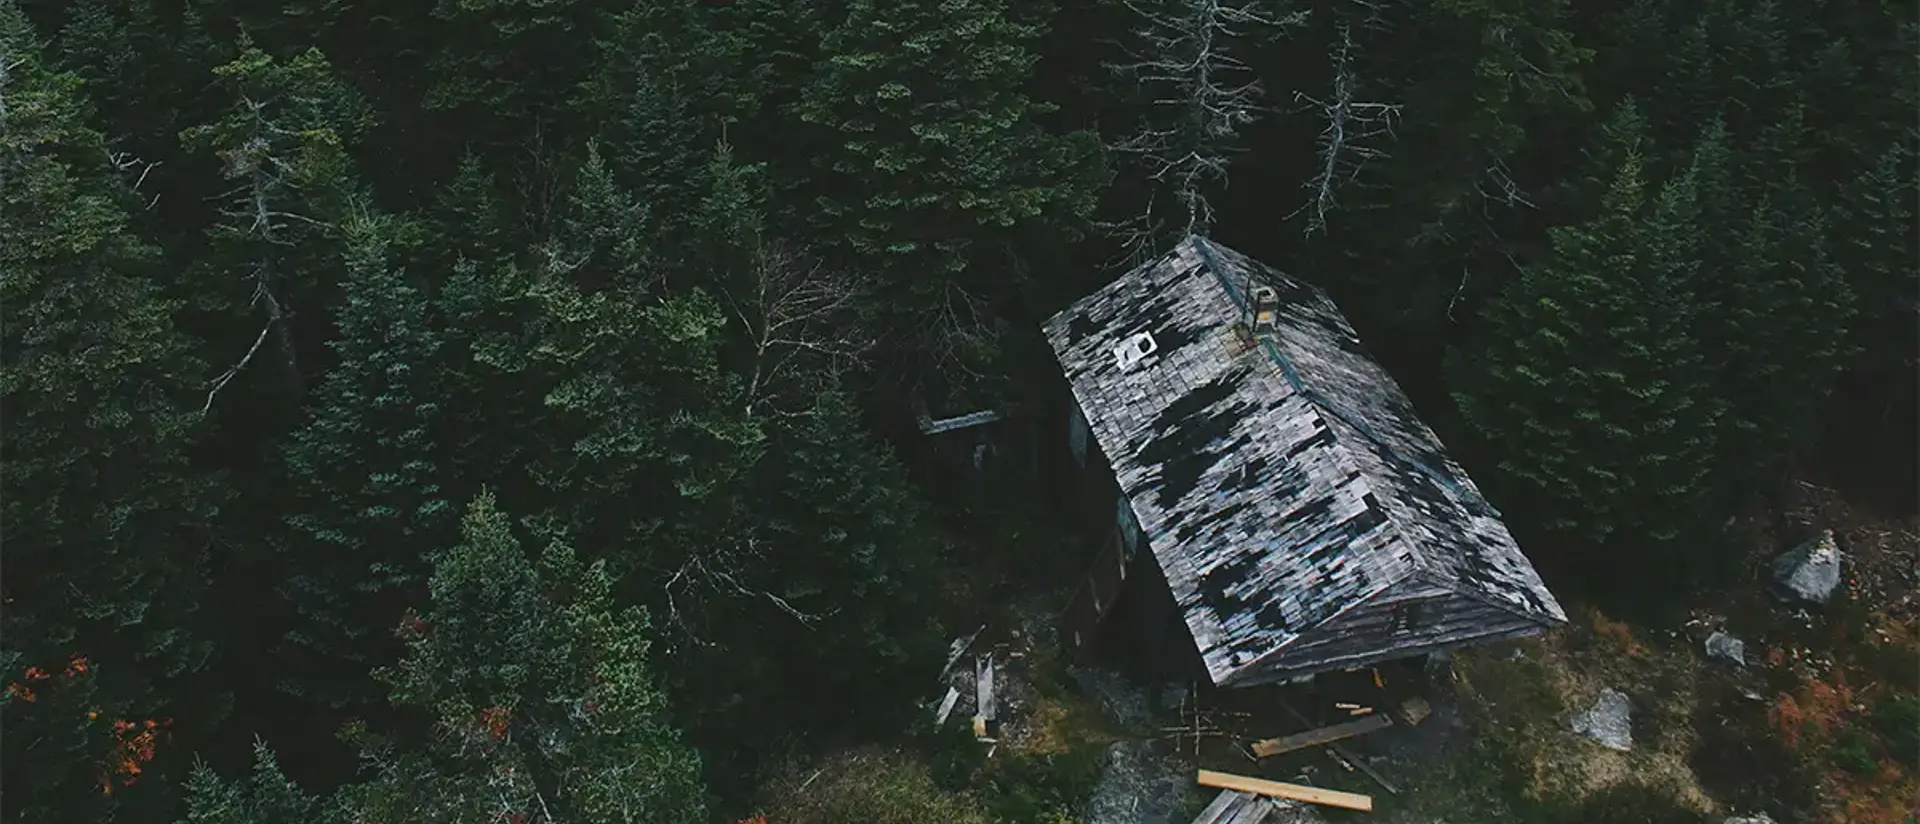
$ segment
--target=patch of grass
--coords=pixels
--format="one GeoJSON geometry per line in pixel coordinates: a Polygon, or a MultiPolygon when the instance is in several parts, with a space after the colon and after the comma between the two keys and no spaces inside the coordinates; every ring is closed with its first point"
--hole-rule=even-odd
{"type": "Polygon", "coordinates": [[[1688,808],[1668,790],[1639,783],[1613,785],[1594,793],[1577,802],[1558,809],[1538,809],[1527,824],[1667,824],[1704,824],[1708,819],[1706,815],[1688,808]]]}
{"type": "Polygon", "coordinates": [[[1744,699],[1731,687],[1716,680],[1702,683],[1697,740],[1688,763],[1701,785],[1718,800],[1736,810],[1769,809],[1796,820],[1809,814],[1817,797],[1817,777],[1768,725],[1766,706],[1744,699]]]}
{"type": "Polygon", "coordinates": [[[981,773],[980,796],[987,808],[1001,821],[1054,824],[1072,821],[1098,782],[1104,763],[1104,751],[1084,747],[1057,754],[1033,754],[1017,752],[995,757],[981,773]]]}
{"type": "Polygon", "coordinates": [[[1884,743],[1891,758],[1897,763],[1905,765],[1920,765],[1920,699],[1909,694],[1885,699],[1877,703],[1872,712],[1871,723],[1884,743]]]}
{"type": "Polygon", "coordinates": [[[811,769],[790,769],[770,787],[764,807],[765,820],[782,824],[1000,824],[974,793],[946,791],[936,784],[925,765],[902,753],[877,751],[839,755],[811,769]]]}
{"type": "Polygon", "coordinates": [[[1857,727],[1849,725],[1837,730],[1827,751],[1828,760],[1836,767],[1857,776],[1866,776],[1879,772],[1879,759],[1876,753],[1877,743],[1872,735],[1857,727]]]}

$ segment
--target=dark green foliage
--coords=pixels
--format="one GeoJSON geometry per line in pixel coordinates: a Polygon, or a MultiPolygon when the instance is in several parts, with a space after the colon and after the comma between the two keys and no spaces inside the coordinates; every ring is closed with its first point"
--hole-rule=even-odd
{"type": "Polygon", "coordinates": [[[663,695],[652,682],[646,614],[637,609],[615,606],[612,579],[604,562],[584,562],[564,543],[547,546],[535,563],[516,540],[509,518],[483,493],[464,516],[462,544],[435,555],[430,607],[400,624],[409,652],[398,666],[382,671],[396,705],[426,711],[436,720],[433,742],[423,751],[382,739],[359,727],[351,732],[375,772],[369,781],[343,789],[339,801],[351,820],[420,821],[480,824],[515,816],[551,816],[555,820],[667,824],[703,821],[699,760],[667,722],[663,695]]]}
{"type": "MultiPolygon", "coordinates": [[[[5,419],[0,431],[0,528],[6,547],[0,558],[0,631],[9,649],[0,684],[23,683],[45,696],[34,702],[10,698],[4,712],[9,820],[54,821],[111,809],[114,799],[97,799],[108,750],[89,710],[185,713],[219,703],[219,689],[201,678],[214,652],[203,611],[209,549],[225,491],[217,476],[199,471],[191,459],[204,426],[199,411],[205,370],[174,321],[178,306],[159,292],[154,250],[135,236],[128,222],[126,190],[106,165],[105,141],[89,127],[77,77],[52,70],[19,8],[0,3],[0,309],[0,403],[5,419]],[[76,655],[93,663],[76,683],[32,684],[23,671],[30,665],[58,675],[76,655]]],[[[159,784],[154,795],[136,792],[136,803],[159,803],[169,789],[159,784]]]]}
{"type": "MultiPolygon", "coordinates": [[[[967,560],[1038,592],[1075,577],[1079,523],[1025,524],[962,495],[929,506],[892,450],[923,445],[897,413],[914,397],[970,409],[1058,390],[1038,320],[1105,281],[1115,249],[1081,240],[1102,201],[1123,221],[1167,181],[1121,164],[1113,191],[1095,133],[1116,141],[1141,122],[1186,128],[1170,150],[1202,173],[1222,241],[1330,288],[1429,420],[1460,452],[1557,589],[1690,605],[1646,587],[1712,566],[1722,522],[1789,471],[1836,459],[1810,433],[1885,419],[1910,375],[1920,155],[1920,23],[1903,4],[1781,0],[1635,0],[1602,8],[1556,2],[1248,3],[1281,26],[1220,18],[1222,4],[939,0],[438,0],[434,3],[0,0],[0,638],[0,687],[39,666],[52,681],[3,705],[6,819],[42,824],[176,820],[185,788],[192,822],[499,820],[544,799],[559,819],[693,819],[703,771],[729,807],[750,796],[752,758],[776,739],[824,748],[885,738],[917,720],[943,640],[932,616],[952,559],[935,523],[969,521],[1000,540],[967,560]],[[347,795],[288,711],[275,683],[368,718],[357,737],[379,761],[347,795]],[[139,782],[99,792],[116,719],[177,718],[139,782]],[[1160,49],[1169,77],[1107,73],[1146,9],[1162,33],[1215,13],[1208,36],[1160,49]],[[515,504],[518,523],[483,506],[429,593],[427,552],[453,542],[449,505],[490,487],[515,504]],[[397,710],[378,701],[367,669],[408,653],[397,710]],[[534,566],[506,534],[581,546],[534,566]],[[658,708],[664,690],[705,758],[697,766],[658,708]],[[659,763],[663,785],[611,778],[632,758],[659,763]],[[409,648],[389,632],[407,607],[423,617],[409,648]],[[577,702],[601,689],[625,731],[577,702]],[[1455,439],[1453,395],[1478,439],[1455,439]],[[281,746],[281,762],[246,747],[259,734],[281,746]],[[657,643],[660,687],[638,662],[657,643]]],[[[1729,804],[1809,809],[1819,788],[1748,720],[1713,729],[1693,769],[1729,804]]],[[[995,781],[1009,819],[1070,810],[1087,770],[1011,763],[987,776],[995,781]]],[[[1913,756],[1912,713],[1896,703],[1857,723],[1874,757],[1913,756]]],[[[1625,790],[1561,817],[1664,821],[1665,807],[1625,790]]],[[[1051,517],[1048,481],[994,476],[979,485],[1051,517]]],[[[873,787],[925,791],[911,769],[873,787]]]]}
{"type": "MultiPolygon", "coordinates": [[[[61,824],[74,820],[107,820],[120,811],[130,794],[109,795],[101,792],[112,751],[111,720],[126,705],[102,690],[99,671],[67,674],[70,658],[32,660],[12,648],[0,650],[0,732],[0,757],[12,765],[0,780],[0,790],[7,800],[6,819],[10,824],[61,824]]],[[[155,793],[131,793],[133,803],[156,801],[155,793]]],[[[25,640],[9,627],[9,646],[19,645],[25,640]]],[[[138,686],[122,673],[123,689],[138,686]]]]}
{"type": "Polygon", "coordinates": [[[181,131],[185,146],[220,160],[222,177],[231,188],[221,195],[221,217],[207,230],[212,252],[204,262],[204,308],[237,317],[236,331],[220,338],[233,340],[237,371],[252,365],[253,355],[264,353],[287,400],[298,400],[310,366],[302,364],[300,336],[318,331],[296,329],[296,313],[331,299],[330,277],[338,260],[338,229],[358,188],[347,148],[371,125],[372,115],[361,97],[339,83],[324,55],[314,48],[282,60],[254,47],[246,47],[238,58],[213,70],[226,107],[217,120],[181,131]]]}
{"type": "Polygon", "coordinates": [[[814,198],[812,216],[818,247],[845,263],[882,274],[880,326],[905,345],[915,373],[982,365],[998,334],[982,306],[1008,284],[993,256],[1015,227],[1039,223],[1072,232],[1084,226],[1095,189],[1086,171],[1093,158],[1087,139],[1049,134],[1035,119],[1047,109],[1021,90],[1036,58],[1031,49],[1040,31],[1011,17],[1001,0],[881,2],[854,0],[822,40],[823,62],[795,110],[802,121],[824,128],[822,150],[804,188],[814,198]]]}
{"type": "Polygon", "coordinates": [[[1623,556],[1697,568],[1713,537],[1697,516],[1716,502],[1709,481],[1723,409],[1708,391],[1712,370],[1693,331],[1698,309],[1669,296],[1689,292],[1700,275],[1692,223],[1698,211],[1693,173],[1682,173],[1648,203],[1638,154],[1629,147],[1600,216],[1590,224],[1554,230],[1552,262],[1525,272],[1487,312],[1485,342],[1456,356],[1450,368],[1466,420],[1500,448],[1503,488],[1530,507],[1530,522],[1576,549],[1596,569],[1635,568],[1623,556]]]}
{"type": "Polygon", "coordinates": [[[1872,710],[1871,725],[1882,741],[1890,758],[1900,764],[1920,763],[1920,699],[1912,696],[1899,696],[1881,700],[1872,710]]]}
{"type": "Polygon", "coordinates": [[[385,639],[425,573],[425,550],[443,540],[453,514],[437,480],[439,414],[429,372],[437,363],[439,343],[427,323],[426,299],[388,260],[392,219],[360,211],[343,226],[347,251],[344,303],[336,318],[341,339],[331,343],[338,362],[317,388],[311,419],[293,435],[285,454],[290,533],[282,550],[283,592],[298,616],[283,645],[284,689],[335,706],[369,704],[379,697],[371,682],[360,683],[367,668],[392,651],[385,639]]]}
{"type": "Polygon", "coordinates": [[[197,765],[185,785],[188,812],[182,824],[322,824],[335,818],[320,800],[299,788],[283,774],[271,749],[262,740],[254,743],[254,762],[251,771],[243,779],[225,779],[204,764],[197,765]]]}
{"type": "Polygon", "coordinates": [[[1846,331],[1855,311],[1855,298],[1843,273],[1826,252],[1826,218],[1797,179],[1795,148],[1804,132],[1800,108],[1789,108],[1781,121],[1763,132],[1744,156],[1734,154],[1720,123],[1711,124],[1693,149],[1700,180],[1703,207],[1696,228],[1702,236],[1701,264],[1717,276],[1702,279],[1691,295],[1703,311],[1696,332],[1707,348],[1709,361],[1719,366],[1716,395],[1727,402],[1729,431],[1722,442],[1729,477],[1749,477],[1753,486],[1777,468],[1797,439],[1806,435],[1835,377],[1852,355],[1846,331]]]}

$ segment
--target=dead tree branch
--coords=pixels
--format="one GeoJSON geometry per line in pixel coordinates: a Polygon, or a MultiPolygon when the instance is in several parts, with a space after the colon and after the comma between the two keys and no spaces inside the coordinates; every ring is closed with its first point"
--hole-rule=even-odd
{"type": "Polygon", "coordinates": [[[745,410],[749,416],[764,412],[784,416],[798,414],[798,409],[782,407],[787,395],[805,393],[784,391],[788,388],[814,389],[845,370],[862,365],[875,342],[848,317],[860,299],[871,291],[862,277],[829,267],[780,242],[765,244],[755,253],[748,284],[723,293],[746,333],[753,354],[745,410]]]}
{"type": "MultiPolygon", "coordinates": [[[[1152,111],[1137,131],[1110,147],[1139,167],[1154,189],[1171,194],[1180,213],[1172,222],[1188,235],[1209,231],[1215,218],[1208,192],[1226,187],[1228,167],[1240,129],[1255,120],[1262,111],[1263,89],[1250,67],[1232,53],[1231,44],[1259,30],[1277,31],[1304,23],[1305,12],[1276,17],[1260,12],[1253,1],[1216,0],[1124,0],[1140,21],[1130,42],[1123,47],[1129,61],[1109,65],[1110,70],[1133,83],[1146,98],[1152,111]]],[[[1155,205],[1150,199],[1144,219],[1121,230],[1127,243],[1157,245],[1159,228],[1167,224],[1151,211],[1155,205]]]]}
{"type": "Polygon", "coordinates": [[[1306,213],[1306,234],[1325,231],[1327,215],[1337,207],[1337,192],[1343,183],[1351,181],[1368,161],[1386,157],[1385,152],[1368,143],[1377,136],[1393,137],[1393,125],[1401,107],[1397,104],[1359,101],[1355,99],[1356,78],[1352,66],[1352,40],[1348,28],[1343,24],[1338,30],[1339,41],[1333,57],[1333,87],[1331,99],[1324,101],[1300,92],[1295,92],[1295,99],[1319,110],[1327,125],[1320,134],[1319,170],[1302,186],[1310,191],[1310,198],[1288,218],[1306,213]]]}

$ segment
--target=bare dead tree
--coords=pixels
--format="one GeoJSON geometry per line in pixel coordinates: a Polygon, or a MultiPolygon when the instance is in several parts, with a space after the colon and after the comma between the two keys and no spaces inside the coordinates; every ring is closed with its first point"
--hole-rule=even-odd
{"type": "Polygon", "coordinates": [[[872,291],[864,278],[829,266],[779,241],[763,244],[754,254],[747,284],[722,292],[747,336],[752,355],[745,411],[750,416],[760,414],[787,416],[799,414],[801,397],[829,383],[847,369],[863,365],[875,341],[848,317],[858,301],[872,291]]]}
{"type": "Polygon", "coordinates": [[[961,284],[948,280],[942,284],[943,293],[926,312],[920,328],[923,344],[922,348],[932,360],[932,365],[937,372],[979,380],[983,375],[973,367],[975,354],[984,350],[999,339],[1002,331],[1000,319],[985,300],[961,284]]]}
{"type": "MultiPolygon", "coordinates": [[[[142,187],[153,170],[161,165],[162,161],[146,161],[127,151],[119,150],[105,150],[107,162],[116,172],[135,177],[129,185],[129,190],[138,195],[142,187]],[[137,168],[137,175],[133,174],[137,168]]],[[[150,211],[158,202],[160,195],[156,193],[147,203],[142,211],[150,211]]]]}
{"type": "Polygon", "coordinates": [[[330,230],[331,224],[279,207],[299,188],[290,162],[276,154],[275,138],[285,138],[299,142],[300,133],[277,124],[268,116],[272,100],[258,100],[243,93],[240,100],[252,133],[240,145],[218,152],[225,165],[223,176],[240,184],[215,198],[227,201],[219,211],[233,234],[256,247],[247,276],[254,286],[247,310],[262,309],[265,315],[260,334],[244,355],[229,369],[211,382],[202,413],[209,411],[217,394],[251,363],[269,332],[298,393],[299,370],[291,323],[293,313],[284,294],[279,250],[297,245],[285,236],[289,224],[299,223],[330,230]]]}
{"type": "Polygon", "coordinates": [[[1382,136],[1392,138],[1394,122],[1399,113],[1400,105],[1356,100],[1356,79],[1352,66],[1352,41],[1349,29],[1344,24],[1338,27],[1338,42],[1333,55],[1333,94],[1326,101],[1296,91],[1295,99],[1319,111],[1326,124],[1319,137],[1319,170],[1302,186],[1310,192],[1309,200],[1288,217],[1306,214],[1306,234],[1325,231],[1327,215],[1337,207],[1337,194],[1343,183],[1350,182],[1368,161],[1385,157],[1386,153],[1370,142],[1382,136]]]}
{"type": "Polygon", "coordinates": [[[666,609],[666,625],[674,629],[676,637],[698,647],[713,647],[715,643],[703,636],[689,612],[687,601],[702,601],[707,596],[764,601],[808,629],[814,629],[820,620],[835,613],[813,613],[796,608],[788,599],[752,581],[747,571],[766,561],[769,551],[762,543],[757,526],[745,525],[734,539],[713,544],[715,548],[707,554],[690,554],[661,585],[666,609]]]}
{"type": "Polygon", "coordinates": [[[1263,89],[1249,66],[1231,52],[1233,43],[1258,31],[1277,31],[1298,26],[1306,19],[1305,11],[1277,17],[1261,11],[1252,0],[1125,0],[1139,21],[1130,41],[1122,46],[1128,60],[1108,67],[1134,84],[1147,96],[1151,111],[1137,131],[1110,148],[1136,163],[1157,191],[1170,193],[1178,210],[1171,220],[1163,220],[1153,211],[1157,203],[1150,199],[1146,215],[1114,226],[1136,257],[1140,246],[1158,246],[1164,227],[1176,227],[1184,234],[1206,233],[1215,219],[1208,192],[1224,187],[1239,131],[1262,113],[1263,89]]]}

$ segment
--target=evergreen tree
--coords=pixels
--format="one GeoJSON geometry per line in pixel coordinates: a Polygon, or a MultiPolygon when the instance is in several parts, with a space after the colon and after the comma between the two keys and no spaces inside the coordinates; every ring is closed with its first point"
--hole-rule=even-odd
{"type": "Polygon", "coordinates": [[[0,683],[26,682],[26,666],[57,673],[78,659],[91,662],[83,689],[48,691],[77,698],[77,704],[12,694],[4,714],[9,820],[50,821],[99,809],[100,780],[109,758],[97,732],[127,707],[176,713],[211,724],[223,691],[201,679],[212,655],[209,625],[200,612],[214,525],[226,496],[223,482],[190,460],[202,432],[198,410],[205,369],[174,322],[177,305],[163,298],[152,279],[154,252],[128,227],[127,191],[107,167],[104,138],[88,126],[78,77],[53,70],[19,6],[0,2],[0,276],[0,399],[6,421],[0,429],[0,536],[0,631],[11,653],[0,683]],[[109,713],[107,720],[89,719],[89,710],[109,713]]]}
{"type": "MultiPolygon", "coordinates": [[[[729,126],[752,119],[760,110],[761,81],[771,84],[773,79],[750,76],[751,33],[726,15],[742,12],[713,4],[637,0],[614,17],[610,35],[597,44],[596,72],[581,92],[582,108],[592,113],[607,152],[604,160],[615,179],[636,193],[661,242],[686,236],[686,217],[701,199],[700,174],[713,145],[729,126]]],[[[661,249],[668,260],[678,260],[670,249],[661,249]]]]}
{"type": "Polygon", "coordinates": [[[612,600],[613,580],[604,562],[584,563],[563,543],[546,548],[537,565],[523,552],[507,517],[485,493],[473,502],[463,521],[464,543],[435,556],[430,608],[400,624],[409,652],[398,666],[382,671],[396,705],[424,710],[436,718],[436,734],[425,750],[402,749],[358,729],[351,732],[375,773],[369,781],[343,789],[338,798],[349,820],[410,824],[483,824],[500,821],[576,821],[666,824],[704,821],[699,759],[678,740],[650,671],[647,616],[637,609],[617,609],[612,600]]]}
{"type": "Polygon", "coordinates": [[[978,366],[998,335],[985,302],[1010,294],[1004,266],[974,264],[1010,241],[1012,228],[1044,224],[1069,233],[1083,229],[1099,185],[1091,135],[1051,135],[1036,119],[1049,109],[1022,91],[1034,64],[1037,28],[1013,21],[1001,0],[888,1],[850,0],[843,18],[823,36],[824,65],[806,88],[795,113],[824,130],[822,152],[806,189],[814,198],[813,241],[840,261],[884,274],[877,305],[883,330],[904,343],[908,373],[924,375],[939,367],[978,366]]]}
{"type": "Polygon", "coordinates": [[[1700,309],[1676,296],[1690,293],[1699,268],[1693,222],[1698,212],[1692,174],[1681,175],[1666,185],[1651,205],[1645,203],[1639,152],[1630,146],[1600,215],[1590,223],[1553,230],[1554,253],[1549,263],[1529,269],[1487,311],[1485,336],[1474,348],[1454,353],[1449,365],[1458,401],[1468,422],[1500,449],[1499,480],[1542,530],[1576,548],[1572,566],[1594,572],[1642,568],[1619,560],[1624,554],[1637,560],[1659,559],[1669,568],[1695,572],[1708,566],[1717,502],[1711,480],[1723,403],[1713,395],[1713,369],[1693,331],[1700,309]]]}
{"type": "Polygon", "coordinates": [[[1842,271],[1826,254],[1827,228],[1822,211],[1798,176],[1804,160],[1797,146],[1804,131],[1797,107],[1787,109],[1787,118],[1763,132],[1744,156],[1735,155],[1724,128],[1716,121],[1701,136],[1693,154],[1703,206],[1696,226],[1705,270],[1716,276],[1700,278],[1688,298],[1700,311],[1696,333],[1704,343],[1709,361],[1718,366],[1715,396],[1726,401],[1728,432],[1722,435],[1724,484],[1734,489],[1756,489],[1809,431],[1837,374],[1851,355],[1847,332],[1856,304],[1842,271]]]}
{"type": "Polygon", "coordinates": [[[213,246],[207,278],[217,283],[244,282],[246,291],[240,295],[210,288],[209,308],[226,308],[235,314],[259,313],[258,335],[236,335],[237,350],[233,370],[221,384],[249,368],[265,342],[291,399],[298,399],[304,380],[299,341],[320,331],[316,328],[295,331],[296,308],[331,304],[332,271],[339,260],[337,223],[345,218],[349,201],[360,192],[346,148],[371,125],[371,113],[361,98],[336,80],[325,56],[312,48],[284,61],[244,42],[242,56],[213,70],[229,102],[224,114],[213,122],[183,130],[181,139],[191,148],[218,156],[231,189],[223,198],[222,218],[208,233],[213,246]]]}
{"type": "Polygon", "coordinates": [[[286,505],[291,533],[282,552],[286,577],[281,592],[294,605],[298,620],[282,645],[283,689],[333,706],[366,705],[379,697],[373,686],[355,677],[383,658],[390,629],[425,570],[423,554],[451,523],[451,510],[437,482],[435,435],[440,416],[428,371],[437,363],[439,343],[427,324],[425,298],[387,259],[393,220],[363,211],[350,217],[343,228],[348,251],[345,302],[337,314],[340,339],[331,344],[339,361],[320,384],[310,421],[293,435],[284,457],[289,484],[286,505]]]}
{"type": "Polygon", "coordinates": [[[244,779],[233,780],[222,778],[204,763],[197,765],[185,785],[188,812],[182,824],[320,824],[334,820],[324,802],[299,788],[283,774],[272,751],[262,740],[254,743],[254,766],[244,779]]]}
{"type": "Polygon", "coordinates": [[[451,273],[462,259],[491,262],[507,257],[524,237],[519,228],[511,225],[511,217],[494,175],[479,154],[467,153],[463,157],[453,178],[436,197],[425,224],[425,231],[418,243],[425,258],[442,271],[451,273]]]}

